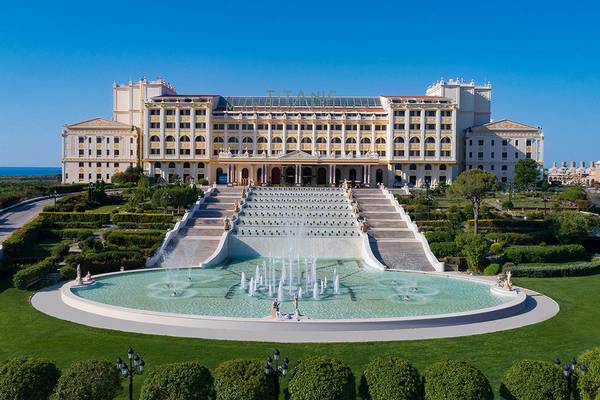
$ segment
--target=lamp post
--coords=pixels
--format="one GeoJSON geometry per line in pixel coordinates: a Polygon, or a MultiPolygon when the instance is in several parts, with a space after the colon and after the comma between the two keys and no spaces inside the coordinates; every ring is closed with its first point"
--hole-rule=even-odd
{"type": "Polygon", "coordinates": [[[543,197],[544,209],[544,217],[546,217],[547,211],[547,202],[549,201],[549,197],[544,195],[543,197]]]}
{"type": "Polygon", "coordinates": [[[279,366],[280,353],[278,349],[274,350],[273,358],[267,355],[264,365],[264,371],[266,375],[274,375],[275,379],[276,389],[276,393],[279,393],[279,381],[280,377],[284,377],[287,372],[289,361],[289,357],[285,356],[282,362],[279,366]]]}
{"type": "Polygon", "coordinates": [[[52,195],[52,196],[54,200],[54,207],[56,207],[56,203],[58,195],[57,191],[55,189],[52,195]]]}
{"type": "MultiPolygon", "coordinates": [[[[574,356],[569,363],[565,363],[562,367],[563,374],[567,380],[567,384],[569,396],[571,399],[573,380],[573,378],[577,376],[576,374],[583,376],[587,371],[587,366],[583,364],[579,365],[579,367],[577,370],[577,361],[574,356]]],[[[553,364],[560,368],[561,366],[561,359],[555,359],[553,364]]]]}
{"type": "Polygon", "coordinates": [[[127,357],[130,362],[124,361],[119,357],[117,358],[116,365],[122,373],[123,377],[129,379],[129,400],[133,400],[133,376],[137,374],[141,375],[144,371],[145,362],[139,355],[135,353],[133,348],[129,347],[127,353],[127,357]]]}

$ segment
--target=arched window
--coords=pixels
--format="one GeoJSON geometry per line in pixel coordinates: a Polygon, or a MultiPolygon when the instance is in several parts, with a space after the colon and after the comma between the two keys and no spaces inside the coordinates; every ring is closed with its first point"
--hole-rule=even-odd
{"type": "Polygon", "coordinates": [[[183,167],[185,169],[191,168],[190,167],[190,163],[188,162],[184,162],[183,167]]]}
{"type": "Polygon", "coordinates": [[[309,144],[313,142],[312,141],[311,138],[307,137],[303,137],[301,141],[301,143],[305,144],[309,144]]]}
{"type": "Polygon", "coordinates": [[[363,144],[370,144],[371,142],[370,138],[366,137],[362,137],[360,142],[363,144]]]}
{"type": "Polygon", "coordinates": [[[198,136],[195,138],[195,142],[205,142],[206,140],[204,136],[198,136]]]}
{"type": "Polygon", "coordinates": [[[170,168],[175,168],[175,164],[174,162],[170,162],[168,166],[170,168]]]}
{"type": "Polygon", "coordinates": [[[416,170],[417,168],[416,164],[410,164],[409,169],[410,170],[416,170]]]}
{"type": "Polygon", "coordinates": [[[341,139],[338,137],[334,137],[331,141],[332,144],[339,144],[341,143],[341,139]]]}
{"type": "Polygon", "coordinates": [[[433,168],[432,167],[431,164],[427,164],[424,166],[424,170],[429,171],[433,168]]]}
{"type": "Polygon", "coordinates": [[[247,143],[251,144],[253,143],[253,139],[252,138],[247,136],[243,138],[242,143],[247,143]]]}
{"type": "Polygon", "coordinates": [[[354,144],[356,143],[356,139],[352,137],[350,137],[346,139],[346,144],[354,144]]]}
{"type": "Polygon", "coordinates": [[[154,164],[154,168],[161,168],[161,166],[162,166],[160,162],[155,162],[154,164]]]}
{"type": "Polygon", "coordinates": [[[375,143],[378,144],[385,144],[386,142],[385,138],[380,137],[376,139],[375,143]]]}
{"type": "Polygon", "coordinates": [[[189,136],[183,135],[185,136],[181,136],[180,138],[180,142],[190,142],[190,140],[189,136]]]}
{"type": "Polygon", "coordinates": [[[294,137],[288,137],[286,141],[286,143],[290,144],[297,143],[297,139],[294,137]]]}
{"type": "Polygon", "coordinates": [[[150,137],[150,142],[159,142],[160,140],[160,138],[158,136],[154,135],[150,137]]]}
{"type": "Polygon", "coordinates": [[[213,143],[224,143],[224,141],[223,137],[220,137],[218,136],[213,139],[213,143]]]}
{"type": "Polygon", "coordinates": [[[441,139],[441,143],[444,144],[449,144],[451,143],[451,139],[448,137],[444,137],[441,139]]]}
{"type": "Polygon", "coordinates": [[[445,171],[447,170],[447,166],[445,164],[441,164],[439,167],[439,168],[441,171],[445,171]]]}
{"type": "Polygon", "coordinates": [[[427,139],[426,137],[425,143],[428,144],[433,144],[435,143],[435,139],[432,137],[428,137],[427,139]]]}
{"type": "Polygon", "coordinates": [[[397,144],[403,144],[405,143],[404,138],[400,137],[397,137],[394,139],[394,143],[397,144]]]}
{"type": "Polygon", "coordinates": [[[282,143],[282,138],[280,137],[275,137],[272,139],[272,143],[282,143]]]}
{"type": "Polygon", "coordinates": [[[327,143],[326,138],[322,137],[318,137],[316,141],[316,143],[323,144],[327,143]]]}
{"type": "Polygon", "coordinates": [[[205,164],[201,162],[199,163],[198,163],[197,167],[198,169],[202,169],[205,168],[205,164]]]}
{"type": "Polygon", "coordinates": [[[257,139],[257,143],[265,143],[269,142],[266,140],[268,139],[264,137],[260,137],[257,139]]]}
{"type": "Polygon", "coordinates": [[[174,136],[169,135],[169,136],[166,137],[165,141],[168,142],[175,142],[175,140],[174,136]]]}
{"type": "Polygon", "coordinates": [[[409,142],[412,144],[416,144],[420,143],[420,139],[417,137],[412,137],[409,142]]]}
{"type": "Polygon", "coordinates": [[[239,143],[239,139],[237,137],[233,136],[228,139],[228,143],[239,143]]]}

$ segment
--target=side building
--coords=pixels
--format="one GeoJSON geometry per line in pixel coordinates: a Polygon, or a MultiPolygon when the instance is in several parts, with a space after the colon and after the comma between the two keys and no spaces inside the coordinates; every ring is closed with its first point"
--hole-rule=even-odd
{"type": "MultiPolygon", "coordinates": [[[[345,179],[370,187],[382,182],[387,186],[435,186],[442,182],[449,183],[467,166],[467,136],[473,134],[473,128],[491,123],[491,85],[477,85],[456,80],[439,81],[429,87],[424,96],[375,96],[371,97],[327,96],[223,96],[211,94],[178,94],[173,86],[159,79],[153,81],[143,80],[113,86],[113,121],[96,119],[106,125],[112,123],[111,130],[100,130],[89,121],[66,126],[63,135],[63,182],[86,182],[101,179],[109,181],[112,174],[131,164],[141,165],[149,175],[169,182],[206,180],[226,184],[246,184],[251,181],[259,184],[316,185],[331,185],[345,179]],[[127,150],[114,147],[125,142],[129,143],[127,150]]],[[[485,169],[489,164],[476,164],[485,169]]]]}

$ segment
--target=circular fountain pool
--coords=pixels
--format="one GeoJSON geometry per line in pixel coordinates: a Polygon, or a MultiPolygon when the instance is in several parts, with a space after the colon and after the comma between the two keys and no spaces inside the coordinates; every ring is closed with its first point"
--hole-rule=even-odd
{"type": "Polygon", "coordinates": [[[300,292],[299,309],[301,314],[311,320],[342,320],[415,318],[439,315],[460,315],[487,309],[497,309],[515,302],[515,296],[504,296],[491,293],[489,284],[477,281],[453,278],[442,275],[402,272],[382,272],[364,267],[359,260],[306,260],[286,261],[258,258],[249,260],[231,260],[219,266],[203,269],[162,269],[112,274],[99,277],[95,285],[69,288],[72,295],[87,301],[146,312],[167,313],[195,316],[264,319],[270,315],[272,301],[279,298],[281,302],[280,311],[284,314],[294,312],[293,297],[300,292]]]}

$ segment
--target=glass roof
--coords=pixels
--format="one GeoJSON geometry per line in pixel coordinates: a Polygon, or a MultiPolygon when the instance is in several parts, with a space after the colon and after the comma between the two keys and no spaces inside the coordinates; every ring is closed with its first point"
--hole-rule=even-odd
{"type": "Polygon", "coordinates": [[[349,108],[381,108],[382,106],[379,97],[336,97],[314,96],[263,96],[259,97],[247,96],[230,96],[228,97],[220,97],[218,102],[217,109],[230,109],[238,107],[267,107],[283,108],[287,107],[296,108],[326,108],[330,107],[349,108]]]}

